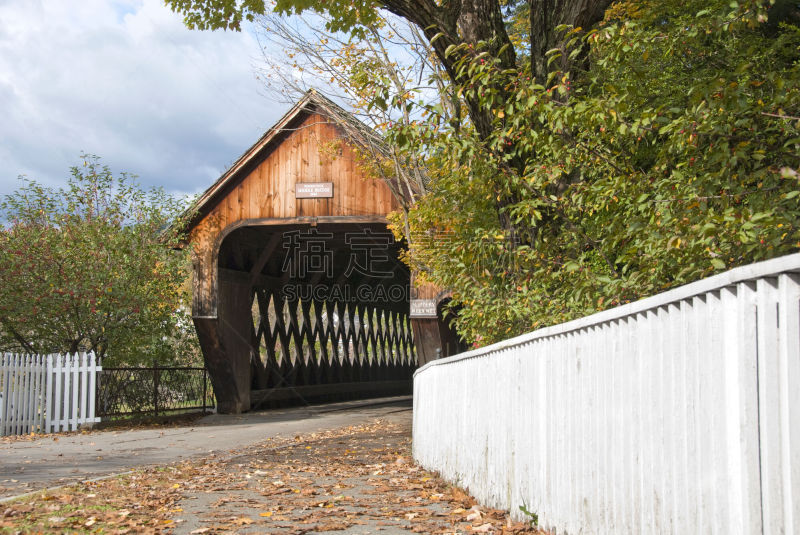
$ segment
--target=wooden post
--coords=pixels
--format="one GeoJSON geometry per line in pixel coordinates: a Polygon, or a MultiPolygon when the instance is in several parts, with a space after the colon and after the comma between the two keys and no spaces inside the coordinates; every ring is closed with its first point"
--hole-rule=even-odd
{"type": "Polygon", "coordinates": [[[217,402],[217,412],[222,413],[240,413],[250,409],[252,334],[251,298],[252,292],[250,285],[233,280],[226,279],[220,281],[219,309],[217,318],[193,318],[203,352],[206,367],[209,371],[217,402]]]}
{"type": "Polygon", "coordinates": [[[159,407],[158,406],[158,396],[159,380],[159,376],[158,363],[154,361],[153,374],[153,399],[154,415],[157,416],[159,407]]]}
{"type": "Polygon", "coordinates": [[[442,294],[441,288],[429,283],[421,283],[417,281],[417,274],[412,272],[411,277],[411,292],[412,308],[415,301],[430,301],[433,305],[433,316],[425,317],[411,312],[411,324],[413,332],[419,367],[429,362],[435,360],[441,355],[442,343],[439,326],[440,320],[436,315],[438,301],[437,297],[442,294]]]}
{"type": "Polygon", "coordinates": [[[203,369],[202,381],[203,379],[203,405],[202,410],[205,415],[206,410],[207,402],[206,404],[207,390],[207,371],[205,367],[203,369]]]}

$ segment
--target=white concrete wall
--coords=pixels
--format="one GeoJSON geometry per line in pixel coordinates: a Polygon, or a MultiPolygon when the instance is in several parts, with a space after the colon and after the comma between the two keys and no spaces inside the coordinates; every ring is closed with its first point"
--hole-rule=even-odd
{"type": "Polygon", "coordinates": [[[657,296],[426,365],[414,374],[414,457],[421,464],[468,488],[482,503],[519,513],[520,504],[539,514],[540,525],[564,533],[800,533],[800,254],[738,268],[657,296]]]}

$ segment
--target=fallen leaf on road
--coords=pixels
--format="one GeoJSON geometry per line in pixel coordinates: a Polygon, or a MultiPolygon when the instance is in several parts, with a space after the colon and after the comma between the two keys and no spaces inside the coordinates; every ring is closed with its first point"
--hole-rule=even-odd
{"type": "Polygon", "coordinates": [[[476,511],[477,512],[473,512],[468,515],[467,514],[466,520],[469,522],[474,522],[480,520],[481,520],[482,516],[481,513],[476,511]]]}

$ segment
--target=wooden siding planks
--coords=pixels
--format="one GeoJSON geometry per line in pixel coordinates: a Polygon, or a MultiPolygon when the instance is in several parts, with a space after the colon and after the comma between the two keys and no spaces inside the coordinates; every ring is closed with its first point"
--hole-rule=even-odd
{"type": "Polygon", "coordinates": [[[254,157],[245,175],[232,180],[225,196],[210,207],[190,231],[195,266],[204,265],[196,274],[200,279],[195,282],[194,315],[200,317],[216,317],[216,301],[212,293],[216,286],[214,261],[219,240],[229,226],[244,220],[270,218],[372,216],[384,217],[399,206],[386,182],[368,176],[357,161],[356,152],[344,139],[341,129],[324,115],[310,111],[299,116],[297,122],[288,126],[286,135],[276,139],[275,143],[264,147],[261,155],[254,157]],[[295,199],[295,187],[298,182],[323,182],[333,182],[333,197],[321,199],[295,199]],[[339,142],[341,155],[332,156],[329,149],[339,142]]]}

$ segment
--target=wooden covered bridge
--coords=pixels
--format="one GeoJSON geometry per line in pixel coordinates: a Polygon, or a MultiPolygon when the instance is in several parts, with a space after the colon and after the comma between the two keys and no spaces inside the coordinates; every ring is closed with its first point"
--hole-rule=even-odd
{"type": "Polygon", "coordinates": [[[364,163],[381,148],[382,138],[335,104],[312,89],[199,198],[189,229],[194,271],[193,318],[221,412],[232,413],[289,402],[306,402],[411,392],[411,375],[418,365],[456,349],[454,334],[442,320],[440,291],[412,288],[410,270],[397,258],[403,244],[396,241],[387,227],[386,215],[398,208],[403,188],[369,176],[364,163]]]}

